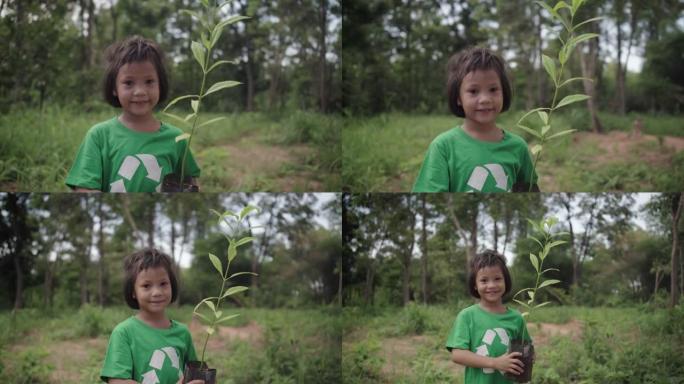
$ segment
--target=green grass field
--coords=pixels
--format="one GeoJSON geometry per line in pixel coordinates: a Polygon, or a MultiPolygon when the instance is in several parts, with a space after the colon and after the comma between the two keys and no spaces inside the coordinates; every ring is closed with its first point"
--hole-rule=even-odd
{"type": "MultiPolygon", "coordinates": [[[[226,115],[227,119],[202,128],[193,140],[192,150],[202,170],[200,184],[202,192],[249,191],[336,191],[341,189],[340,167],[341,163],[340,135],[341,119],[333,116],[298,111],[275,117],[259,113],[245,113],[226,115]]],[[[31,110],[15,111],[0,117],[0,189],[7,191],[35,191],[48,192],[67,191],[64,180],[86,131],[95,124],[117,115],[117,110],[104,107],[98,111],[80,112],[72,108],[48,108],[42,112],[31,110]]],[[[202,122],[222,115],[216,114],[203,114],[202,122]]],[[[178,126],[175,121],[161,116],[162,120],[178,126]]]]}
{"type": "MultiPolygon", "coordinates": [[[[646,306],[622,308],[546,307],[533,314],[529,327],[537,355],[532,380],[535,384],[594,383],[608,384],[629,383],[684,383],[684,307],[680,305],[675,312],[646,306]]],[[[368,309],[353,307],[343,309],[344,335],[342,351],[343,382],[350,383],[463,383],[464,368],[450,361],[450,355],[443,345],[459,310],[471,303],[464,303],[454,306],[409,306],[405,308],[368,309]]]]}
{"type": "MultiPolygon", "coordinates": [[[[340,382],[340,349],[341,329],[338,312],[331,309],[290,310],[282,309],[238,309],[242,315],[221,328],[210,338],[207,348],[208,364],[219,372],[217,383],[227,384],[340,382]]],[[[113,307],[102,310],[98,307],[85,307],[77,311],[53,313],[30,310],[21,311],[14,317],[8,312],[0,313],[0,381],[6,383],[97,383],[110,333],[115,325],[135,312],[124,307],[113,307]]],[[[189,325],[196,350],[200,355],[205,333],[200,325],[191,319],[192,306],[168,309],[169,317],[189,325]]]]}
{"type": "MultiPolygon", "coordinates": [[[[606,133],[600,135],[589,132],[588,118],[582,110],[573,110],[566,114],[554,115],[553,132],[558,132],[568,129],[578,129],[578,133],[547,144],[537,168],[541,178],[540,187],[544,192],[567,191],[679,191],[684,183],[684,120],[679,116],[640,116],[632,114],[623,117],[605,113],[599,114],[606,133]],[[630,134],[636,117],[642,117],[644,129],[641,136],[633,138],[630,134]]],[[[342,134],[343,150],[342,182],[345,190],[353,192],[410,192],[430,142],[439,134],[459,124],[462,120],[449,115],[423,115],[383,114],[372,118],[350,118],[345,121],[342,134]]],[[[531,144],[529,135],[513,127],[523,112],[505,112],[496,124],[524,137],[531,144]]]]}

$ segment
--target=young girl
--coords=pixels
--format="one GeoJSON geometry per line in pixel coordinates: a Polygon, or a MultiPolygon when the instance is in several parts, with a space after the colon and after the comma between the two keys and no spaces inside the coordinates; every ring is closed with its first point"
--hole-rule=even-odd
{"type": "MultiPolygon", "coordinates": [[[[197,360],[196,354],[188,328],[184,325],[168,318],[165,313],[165,308],[178,297],[178,286],[170,257],[154,249],[144,249],[128,256],[124,262],[124,296],[127,303],[131,308],[139,310],[138,314],[127,319],[116,326],[111,335],[100,379],[111,384],[133,383],[152,384],[173,384],[182,382],[182,374],[186,361],[197,360]]],[[[202,380],[193,380],[191,384],[204,384],[202,380]]]]}
{"type": "Polygon", "coordinates": [[[413,188],[413,192],[487,192],[528,191],[530,182],[534,191],[538,191],[532,163],[527,145],[522,138],[496,126],[496,119],[499,114],[509,108],[511,101],[511,88],[506,73],[503,60],[486,48],[470,48],[450,58],[448,66],[448,77],[447,84],[449,108],[454,115],[465,118],[463,124],[437,136],[430,145],[419,174],[413,188]]]}
{"type": "Polygon", "coordinates": [[[464,309],[458,314],[446,343],[446,348],[451,352],[453,362],[466,366],[465,377],[465,384],[489,384],[512,383],[504,377],[504,373],[521,374],[523,364],[518,358],[521,354],[517,352],[506,353],[511,339],[521,338],[523,328],[526,341],[530,340],[524,320],[520,313],[503,305],[503,297],[511,291],[511,280],[504,257],[494,251],[486,251],[475,256],[470,264],[470,273],[468,277],[468,286],[471,295],[480,302],[464,309]]]}
{"type": "MultiPolygon", "coordinates": [[[[104,83],[104,97],[109,104],[122,110],[121,115],[95,125],[88,132],[78,151],[75,161],[66,179],[66,185],[77,191],[128,192],[159,192],[165,176],[174,173],[180,178],[181,166],[187,140],[176,141],[176,137],[182,134],[182,130],[154,118],[153,110],[155,106],[166,99],[169,87],[162,52],[154,42],[138,36],[134,36],[108,47],[106,56],[107,66],[104,83]]],[[[200,171],[193,157],[190,153],[186,161],[186,174],[194,178],[199,176],[200,171]]]]}

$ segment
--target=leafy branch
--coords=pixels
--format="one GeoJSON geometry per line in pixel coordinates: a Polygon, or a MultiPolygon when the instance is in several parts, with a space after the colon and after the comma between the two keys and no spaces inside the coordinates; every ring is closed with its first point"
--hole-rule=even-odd
{"type": "MultiPolygon", "coordinates": [[[[575,81],[583,80],[594,81],[590,78],[578,77],[570,78],[563,81],[565,66],[577,45],[582,42],[599,36],[598,34],[590,33],[575,35],[580,26],[603,19],[600,17],[596,17],[574,24],[576,12],[587,0],[572,0],[572,5],[560,0],[553,8],[542,1],[534,1],[548,11],[553,19],[561,23],[566,32],[565,40],[561,34],[558,38],[561,43],[561,47],[557,55],[559,67],[554,59],[542,53],[542,63],[546,72],[553,82],[554,86],[554,96],[550,107],[541,107],[530,110],[517,121],[517,127],[537,138],[540,142],[532,147],[531,151],[534,157],[533,166],[533,175],[544,146],[548,141],[562,137],[577,130],[571,129],[551,134],[551,118],[554,111],[567,105],[588,99],[589,95],[581,94],[574,94],[566,96],[557,103],[560,89],[575,81]],[[542,128],[538,131],[523,124],[526,118],[536,112],[542,123],[542,128]]],[[[533,183],[530,183],[531,192],[533,183]]]]}
{"type": "Polygon", "coordinates": [[[206,326],[205,330],[207,334],[203,345],[200,363],[200,366],[204,366],[206,346],[209,338],[215,331],[218,325],[239,316],[239,314],[234,314],[223,316],[223,312],[220,308],[222,301],[232,295],[248,290],[247,286],[232,286],[226,289],[226,285],[232,278],[242,275],[252,275],[257,276],[257,274],[252,272],[240,272],[229,275],[230,265],[237,255],[237,248],[254,240],[254,237],[248,236],[237,238],[242,232],[232,230],[235,228],[241,226],[244,218],[252,211],[258,211],[258,208],[253,206],[247,206],[238,214],[228,210],[222,213],[211,209],[211,212],[218,216],[218,224],[224,223],[227,224],[230,230],[224,233],[224,237],[228,240],[229,244],[227,251],[227,264],[224,272],[222,260],[215,255],[209,253],[209,259],[216,270],[221,276],[222,282],[221,289],[218,296],[210,297],[204,299],[197,304],[193,310],[193,314],[197,316],[206,326]],[[199,311],[203,304],[212,312],[202,314],[199,311]]]}
{"type": "Polygon", "coordinates": [[[200,34],[200,41],[192,41],[191,46],[192,54],[202,70],[202,77],[201,86],[198,94],[184,95],[173,99],[163,110],[164,114],[183,124],[187,123],[192,119],[192,127],[190,133],[184,133],[176,137],[176,142],[183,140],[188,140],[183,156],[181,166],[180,184],[182,188],[185,172],[186,161],[192,139],[197,129],[224,119],[225,117],[215,118],[198,125],[199,115],[203,99],[208,95],[224,89],[233,87],[242,83],[235,81],[220,81],[206,88],[208,74],[218,67],[225,64],[236,64],[236,61],[221,60],[211,63],[212,55],[212,50],[216,45],[225,27],[229,25],[250,18],[246,16],[235,15],[218,22],[220,10],[233,0],[228,0],[220,5],[212,5],[214,0],[201,0],[204,10],[203,15],[191,10],[184,9],[179,12],[189,15],[200,22],[203,28],[200,34]],[[185,99],[190,99],[190,105],[192,112],[183,117],[167,112],[174,104],[185,99]]]}
{"type": "MultiPolygon", "coordinates": [[[[550,271],[560,271],[554,268],[543,269],[543,264],[551,249],[567,242],[563,240],[555,240],[555,238],[569,234],[566,232],[551,233],[551,229],[557,222],[557,218],[550,217],[537,222],[528,219],[528,221],[541,236],[538,238],[530,235],[529,237],[539,245],[540,249],[539,254],[530,253],[530,261],[536,272],[536,278],[534,287],[526,288],[520,290],[514,295],[513,300],[522,306],[527,310],[521,314],[525,318],[534,310],[549,304],[550,302],[544,302],[540,304],[534,305],[539,290],[543,288],[560,282],[560,280],[552,279],[541,281],[544,274],[550,271]],[[528,299],[523,299],[524,295],[520,298],[523,300],[515,299],[526,291],[528,299]]],[[[524,337],[525,328],[523,329],[523,341],[524,337]]]]}

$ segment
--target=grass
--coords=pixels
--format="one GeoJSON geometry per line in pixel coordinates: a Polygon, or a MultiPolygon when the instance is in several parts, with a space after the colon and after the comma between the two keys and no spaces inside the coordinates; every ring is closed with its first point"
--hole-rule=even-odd
{"type": "MultiPolygon", "coordinates": [[[[276,309],[242,308],[238,310],[242,315],[229,324],[231,328],[222,327],[223,332],[214,335],[210,340],[207,353],[209,365],[218,369],[218,383],[299,383],[340,382],[341,376],[339,363],[341,328],[337,313],[329,309],[276,309]]],[[[14,315],[8,312],[0,312],[0,378],[1,382],[53,383],[66,382],[93,383],[98,382],[108,338],[114,326],[135,312],[125,307],[110,307],[103,309],[87,306],[75,311],[48,312],[34,309],[24,310],[14,315]],[[58,353],[68,349],[68,354],[58,353]]],[[[168,309],[169,317],[190,325],[192,306],[168,309]]],[[[201,327],[192,326],[193,340],[198,354],[204,339],[201,327]]]]}
{"type": "MultiPolygon", "coordinates": [[[[227,119],[202,128],[193,140],[192,148],[202,170],[200,184],[203,192],[244,191],[335,191],[341,188],[340,168],[341,162],[340,136],[341,118],[300,111],[279,116],[260,113],[227,114],[227,119]],[[254,150],[246,155],[245,148],[250,146],[254,150]],[[281,155],[274,158],[273,152],[281,155]]],[[[8,191],[41,191],[54,192],[67,191],[64,181],[87,130],[95,124],[117,115],[121,111],[101,106],[88,112],[66,107],[48,107],[42,112],[35,110],[16,110],[0,117],[0,189],[8,191]]],[[[222,115],[208,113],[202,115],[202,122],[222,115]]],[[[177,127],[177,122],[161,117],[177,127]]]]}
{"type": "MultiPolygon", "coordinates": [[[[577,307],[570,306],[541,308],[532,315],[530,332],[536,344],[537,358],[533,373],[533,383],[565,383],[572,382],[595,383],[672,383],[684,381],[684,327],[684,305],[673,311],[646,305],[621,308],[577,307]],[[543,328],[538,323],[551,323],[543,328]],[[576,333],[565,332],[576,328],[576,333]]],[[[348,307],[343,310],[344,337],[342,351],[343,379],[345,383],[463,383],[464,368],[451,362],[444,343],[459,310],[470,303],[464,303],[454,306],[429,306],[411,305],[405,308],[372,308],[348,307]]]]}
{"type": "MultiPolygon", "coordinates": [[[[586,132],[579,143],[577,135],[569,136],[547,144],[537,169],[542,178],[540,187],[544,192],[563,191],[672,191],[679,190],[684,183],[684,151],[675,152],[663,146],[662,140],[666,136],[684,138],[680,116],[662,116],[629,114],[625,116],[603,113],[598,114],[607,133],[601,142],[589,133],[589,118],[584,110],[570,110],[566,113],[554,115],[553,132],[572,129],[586,132]],[[621,132],[623,137],[632,130],[634,120],[638,117],[643,121],[643,134],[657,136],[654,140],[628,141],[629,148],[606,148],[612,143],[616,133],[621,132]]],[[[461,123],[462,119],[447,115],[410,115],[393,113],[367,118],[352,118],[345,121],[342,135],[343,147],[342,181],[344,190],[354,192],[391,192],[410,191],[417,175],[430,142],[439,134],[461,123]]],[[[499,117],[497,124],[507,128],[531,142],[529,135],[513,127],[523,112],[506,112],[499,117]]],[[[531,126],[539,125],[535,118],[530,118],[531,126]]]]}

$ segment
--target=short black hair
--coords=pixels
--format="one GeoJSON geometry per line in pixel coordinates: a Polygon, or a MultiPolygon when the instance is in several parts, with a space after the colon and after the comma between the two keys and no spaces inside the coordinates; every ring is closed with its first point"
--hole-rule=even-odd
{"type": "Polygon", "coordinates": [[[493,250],[486,250],[483,252],[478,254],[470,261],[469,266],[468,285],[469,293],[474,297],[479,299],[480,297],[479,293],[477,292],[476,283],[477,272],[481,269],[486,267],[499,266],[501,269],[504,276],[505,286],[505,291],[502,297],[505,297],[511,291],[512,285],[510,273],[506,265],[505,257],[493,250]]]}
{"type": "Polygon", "coordinates": [[[176,300],[178,293],[178,284],[176,276],[174,272],[173,263],[170,257],[166,254],[154,248],[146,248],[133,253],[124,259],[124,298],[129,307],[135,309],[139,309],[139,305],[137,300],[133,296],[135,292],[135,282],[139,273],[144,270],[151,268],[163,267],[167,271],[172,289],[172,294],[171,303],[176,300]]]}
{"type": "Polygon", "coordinates": [[[134,35],[120,42],[115,43],[109,46],[106,50],[105,57],[106,67],[103,88],[103,95],[106,101],[111,105],[118,108],[121,107],[118,97],[113,94],[116,89],[116,79],[120,69],[126,64],[146,61],[150,61],[154,66],[157,73],[159,84],[159,104],[166,100],[169,89],[168,78],[164,63],[165,60],[163,52],[155,42],[137,35],[134,35]]]}
{"type": "Polygon", "coordinates": [[[502,112],[508,110],[511,104],[512,90],[506,71],[505,64],[502,58],[489,49],[481,47],[470,47],[451,56],[447,65],[447,91],[449,108],[452,113],[459,117],[465,117],[465,113],[462,107],[458,105],[459,96],[461,84],[468,73],[478,70],[493,70],[498,74],[502,88],[503,99],[502,112]]]}

